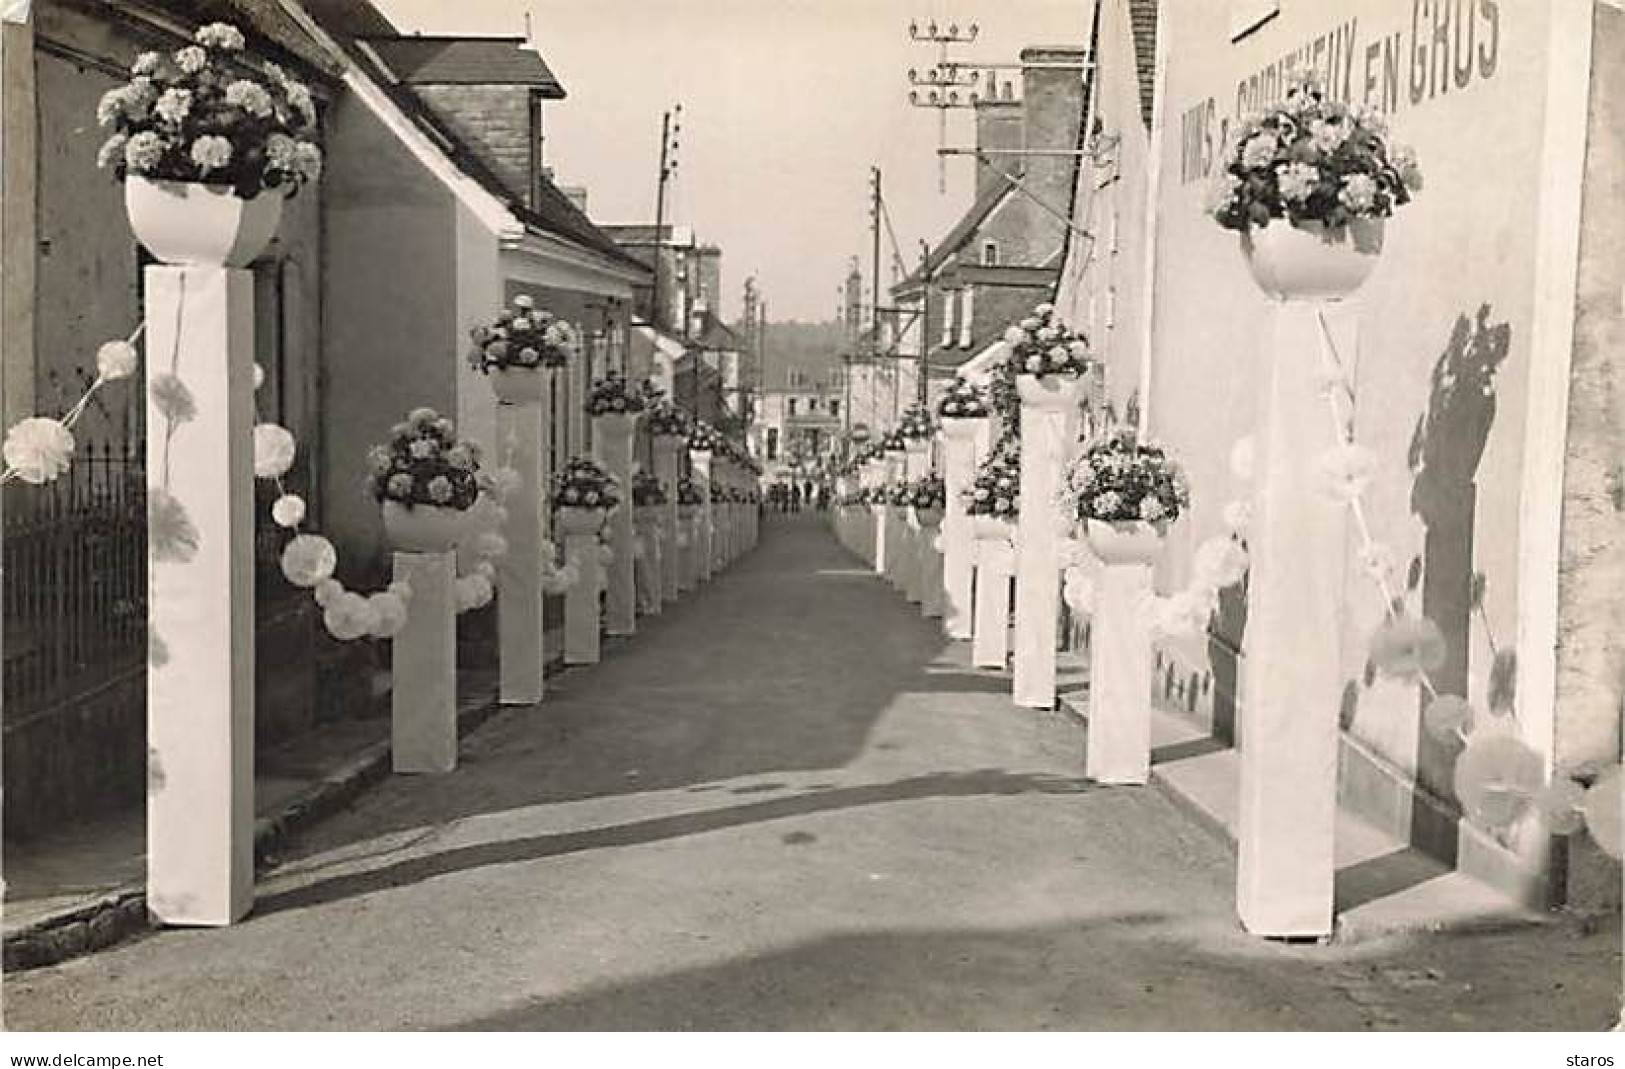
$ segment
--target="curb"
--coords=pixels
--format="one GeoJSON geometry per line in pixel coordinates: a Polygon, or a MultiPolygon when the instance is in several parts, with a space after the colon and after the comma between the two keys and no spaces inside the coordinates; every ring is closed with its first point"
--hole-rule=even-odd
{"type": "MultiPolygon", "coordinates": [[[[8,973],[51,965],[88,953],[102,950],[139,935],[162,928],[148,918],[144,881],[115,889],[99,899],[37,922],[5,937],[3,947],[3,970],[8,973]]],[[[367,789],[386,778],[391,770],[392,745],[388,739],[369,745],[335,771],[290,798],[278,812],[256,819],[254,836],[255,870],[257,876],[277,864],[275,855],[294,836],[349,805],[367,789]]],[[[502,709],[495,691],[458,710],[458,739],[472,733],[502,709]]],[[[553,676],[564,670],[562,665],[550,665],[545,675],[553,676]]]]}

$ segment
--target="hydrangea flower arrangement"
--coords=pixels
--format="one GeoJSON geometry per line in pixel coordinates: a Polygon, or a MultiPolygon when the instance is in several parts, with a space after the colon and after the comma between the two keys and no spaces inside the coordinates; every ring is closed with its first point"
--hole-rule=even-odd
{"type": "Polygon", "coordinates": [[[994,450],[979,467],[970,486],[964,493],[966,512],[972,516],[989,516],[1000,519],[1015,520],[1019,511],[1020,453],[1014,441],[1010,439],[1002,447],[994,450]]]}
{"type": "Polygon", "coordinates": [[[373,447],[368,454],[368,490],[378,502],[393,501],[409,509],[420,504],[463,511],[473,506],[481,491],[480,450],[476,443],[457,440],[453,422],[427,407],[412,410],[405,421],[393,425],[390,443],[373,447]]]}
{"type": "Polygon", "coordinates": [[[473,345],[468,360],[475,369],[488,374],[495,369],[518,368],[563,367],[578,345],[577,333],[569,323],[538,307],[532,297],[523,294],[515,297],[512,306],[498,313],[495,323],[489,326],[477,326],[470,332],[473,345]]]}
{"type": "Polygon", "coordinates": [[[1386,219],[1422,186],[1415,154],[1410,148],[1389,143],[1386,121],[1378,111],[1328,100],[1316,76],[1308,73],[1290,89],[1283,105],[1242,120],[1228,146],[1208,199],[1207,210],[1223,228],[1244,232],[1282,218],[1294,225],[1312,221],[1337,229],[1357,219],[1386,219]]]}
{"type": "Polygon", "coordinates": [[[905,440],[914,441],[929,439],[935,431],[935,424],[929,411],[922,405],[916,404],[908,407],[901,416],[897,431],[905,440]]]}
{"type": "Polygon", "coordinates": [[[695,451],[714,451],[719,448],[722,439],[711,425],[704,420],[696,419],[690,423],[688,430],[688,449],[695,451]]]}
{"type": "Polygon", "coordinates": [[[980,390],[962,377],[956,376],[952,383],[948,386],[938,406],[938,413],[941,418],[947,419],[962,418],[967,419],[984,417],[990,414],[990,410],[980,390]]]}
{"type": "Polygon", "coordinates": [[[228,188],[246,200],[270,190],[289,196],[321,174],[323,156],[314,139],[318,117],[310,89],[273,64],[251,65],[243,55],[245,40],[240,30],[227,23],[213,23],[197,29],[193,42],[169,55],[143,51],[132,64],[130,82],[103,95],[97,107],[98,123],[113,132],[98,153],[98,166],[111,169],[120,181],[132,176],[154,180],[198,183],[228,188]]]}
{"type": "Polygon", "coordinates": [[[882,437],[879,444],[881,452],[903,452],[906,448],[906,442],[899,429],[895,428],[886,432],[882,437]]]}
{"type": "Polygon", "coordinates": [[[630,415],[642,412],[646,400],[642,392],[631,389],[624,375],[612,373],[602,378],[597,379],[591,384],[585,407],[589,416],[620,415],[630,415]]]}
{"type": "Polygon", "coordinates": [[[687,435],[689,422],[686,413],[668,400],[662,398],[646,409],[645,424],[650,435],[682,437],[687,435]]]}
{"type": "Polygon", "coordinates": [[[590,458],[578,456],[570,459],[560,473],[555,477],[552,502],[555,508],[563,507],[613,509],[620,504],[620,491],[614,479],[605,468],[590,458]]]}
{"type": "Polygon", "coordinates": [[[1189,492],[1185,474],[1161,447],[1140,442],[1131,431],[1104,438],[1088,447],[1068,473],[1063,495],[1071,513],[1081,520],[1098,520],[1112,523],[1142,521],[1161,526],[1173,522],[1189,505],[1189,492]]]}
{"type": "Polygon", "coordinates": [[[662,505],[668,501],[659,479],[651,473],[640,470],[633,473],[632,484],[632,492],[634,507],[662,505]]]}
{"type": "Polygon", "coordinates": [[[943,479],[935,475],[927,475],[906,484],[909,497],[907,504],[917,509],[940,510],[946,507],[946,487],[943,479]]]}
{"type": "Polygon", "coordinates": [[[692,477],[685,476],[679,479],[677,491],[678,505],[683,506],[699,506],[704,502],[698,484],[692,477]]]}
{"type": "Polygon", "coordinates": [[[906,507],[912,504],[913,497],[911,484],[905,480],[897,480],[885,489],[885,504],[901,507],[906,507]]]}
{"type": "Polygon", "coordinates": [[[1091,365],[1089,345],[1086,340],[1060,320],[1053,305],[1046,302],[1035,307],[1033,314],[1008,328],[1003,339],[1010,350],[1008,361],[1016,373],[1043,377],[1053,375],[1082,375],[1091,365]]]}

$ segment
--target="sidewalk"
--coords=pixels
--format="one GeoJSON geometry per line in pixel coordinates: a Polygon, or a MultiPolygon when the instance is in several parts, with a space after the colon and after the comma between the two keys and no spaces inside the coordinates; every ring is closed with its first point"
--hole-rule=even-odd
{"type": "MultiPolygon", "coordinates": [[[[46,964],[105,947],[149,928],[145,902],[145,811],[140,807],[26,842],[4,847],[4,966],[7,971],[46,964]]],[[[257,861],[262,868],[294,833],[338,809],[389,772],[390,754],[387,674],[380,674],[374,685],[374,708],[367,716],[325,723],[299,739],[259,755],[255,787],[257,861]]],[[[459,679],[459,732],[471,731],[495,710],[495,674],[471,671],[459,679]]]]}
{"type": "Polygon", "coordinates": [[[1156,788],[1101,788],[1082,779],[1078,726],[1064,713],[1015,709],[1003,674],[969,668],[964,649],[838,548],[815,517],[772,520],[759,550],[646,626],[601,664],[565,674],[541,706],[504,708],[464,742],[460,770],[444,777],[391,777],[288,845],[287,859],[263,877],[254,914],[231,929],[163,931],[106,952],[7,978],[8,1025],[19,1028],[933,1029],[1082,1028],[1603,1028],[1618,1017],[1618,930],[1583,933],[1551,925],[1465,934],[1410,934],[1328,946],[1286,946],[1245,936],[1232,915],[1233,862],[1226,847],[1156,788]]]}

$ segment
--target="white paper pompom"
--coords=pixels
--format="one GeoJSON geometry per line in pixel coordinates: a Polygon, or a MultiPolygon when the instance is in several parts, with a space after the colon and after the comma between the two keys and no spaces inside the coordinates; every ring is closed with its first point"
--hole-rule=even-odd
{"type": "Polygon", "coordinates": [[[389,638],[399,633],[406,621],[407,611],[405,603],[395,594],[386,591],[373,594],[367,599],[372,607],[376,622],[370,633],[376,637],[389,638]]]}
{"type": "Polygon", "coordinates": [[[1073,566],[1064,571],[1063,597],[1068,607],[1078,614],[1085,616],[1092,615],[1095,605],[1095,584],[1089,571],[1081,567],[1073,566]]]}
{"type": "Polygon", "coordinates": [[[139,358],[137,351],[130,342],[122,340],[114,340],[104,343],[97,351],[97,366],[99,377],[106,381],[114,381],[125,378],[134,373],[138,366],[139,358]]]}
{"type": "Polygon", "coordinates": [[[1225,525],[1232,533],[1240,537],[1245,537],[1252,520],[1252,505],[1250,501],[1239,499],[1227,502],[1222,512],[1222,518],[1225,525]]]}
{"type": "Polygon", "coordinates": [[[401,599],[403,603],[409,603],[413,592],[410,584],[403,580],[397,580],[390,583],[386,589],[390,593],[401,599]]]}
{"type": "Polygon", "coordinates": [[[314,586],[313,591],[314,599],[319,606],[325,608],[336,598],[345,592],[343,585],[337,580],[330,577],[318,581],[314,586]]]}
{"type": "Polygon", "coordinates": [[[472,573],[483,576],[489,581],[494,581],[497,573],[496,567],[490,560],[483,560],[474,566],[472,573]]]}
{"type": "Polygon", "coordinates": [[[256,361],[253,368],[253,386],[257,392],[263,385],[265,378],[264,368],[256,361]]]}
{"type": "Polygon", "coordinates": [[[337,554],[331,543],[323,535],[301,534],[290,540],[282,554],[280,563],[284,576],[296,586],[308,588],[331,576],[337,563],[337,554]]]}
{"type": "Polygon", "coordinates": [[[296,449],[295,440],[290,432],[276,424],[264,423],[254,427],[254,466],[256,478],[277,478],[285,474],[291,468],[296,449]]]}
{"type": "Polygon", "coordinates": [[[306,503],[299,495],[289,493],[279,496],[271,507],[271,514],[275,523],[284,528],[297,528],[306,516],[306,503]]]}
{"type": "Polygon", "coordinates": [[[1222,590],[1241,582],[1247,572],[1249,562],[1247,552],[1234,540],[1224,537],[1213,537],[1203,542],[1196,551],[1193,562],[1193,585],[1208,590],[1222,590]]]}
{"type": "Polygon", "coordinates": [[[494,531],[488,531],[479,535],[475,542],[475,551],[481,556],[488,558],[498,558],[506,554],[508,550],[508,542],[501,534],[494,531]]]}
{"type": "Polygon", "coordinates": [[[60,421],[44,417],[31,417],[20,421],[9,430],[0,449],[6,465],[25,482],[35,485],[51,482],[67,471],[75,444],[72,434],[60,421]]]}
{"type": "Polygon", "coordinates": [[[1351,502],[1362,495],[1373,477],[1376,466],[1376,455],[1369,449],[1354,442],[1346,442],[1322,452],[1318,462],[1324,483],[1325,492],[1344,503],[1351,502]]]}
{"type": "Polygon", "coordinates": [[[354,640],[367,634],[374,619],[374,614],[366,598],[354,592],[344,592],[330,601],[324,612],[324,625],[333,637],[341,641],[354,640]]]}

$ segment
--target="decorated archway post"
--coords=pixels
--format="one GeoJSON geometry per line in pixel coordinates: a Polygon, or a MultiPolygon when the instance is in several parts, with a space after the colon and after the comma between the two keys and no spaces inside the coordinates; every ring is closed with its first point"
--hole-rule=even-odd
{"type": "Polygon", "coordinates": [[[684,445],[682,436],[675,434],[656,434],[653,438],[655,472],[666,501],[660,508],[662,516],[660,540],[663,565],[661,577],[661,596],[664,601],[675,601],[679,595],[682,566],[678,545],[680,540],[679,524],[678,486],[680,473],[679,454],[684,445]]]}
{"type": "Polygon", "coordinates": [[[225,926],[247,914],[253,899],[255,664],[253,464],[254,388],[253,275],[237,268],[165,266],[145,268],[147,416],[147,469],[149,473],[147,722],[149,755],[147,822],[148,908],[164,924],[225,926]]]}
{"type": "Polygon", "coordinates": [[[973,537],[963,495],[971,485],[977,464],[986,452],[991,432],[991,418],[983,416],[974,418],[945,418],[942,424],[946,501],[942,531],[943,553],[943,613],[946,631],[951,639],[966,640],[973,636],[973,537]]]}
{"type": "Polygon", "coordinates": [[[636,630],[635,553],[634,511],[631,502],[631,475],[633,436],[638,415],[632,412],[594,415],[593,438],[593,455],[620,486],[624,505],[611,512],[608,519],[608,533],[612,556],[605,579],[606,598],[605,629],[608,634],[621,636],[634,634],[636,630]]]}
{"type": "Polygon", "coordinates": [[[504,704],[532,704],[543,699],[545,664],[543,609],[544,597],[539,563],[553,549],[547,540],[548,496],[546,463],[547,411],[541,400],[551,395],[552,369],[537,369],[529,372],[509,371],[509,376],[528,374],[538,379],[535,395],[511,393],[504,399],[501,386],[496,409],[496,429],[500,462],[517,476],[505,500],[507,519],[503,530],[510,549],[498,566],[498,616],[500,663],[499,700],[504,704]]]}

